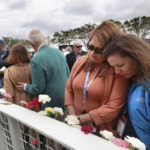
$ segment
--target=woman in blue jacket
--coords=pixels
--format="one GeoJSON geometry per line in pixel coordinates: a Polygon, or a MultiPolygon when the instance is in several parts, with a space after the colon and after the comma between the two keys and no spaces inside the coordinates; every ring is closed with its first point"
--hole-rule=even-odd
{"type": "Polygon", "coordinates": [[[134,132],[126,133],[131,135],[132,136],[137,136],[146,146],[148,150],[150,150],[150,44],[134,35],[128,34],[118,34],[113,37],[107,46],[104,51],[104,55],[107,59],[109,63],[115,70],[116,74],[118,74],[131,79],[131,83],[129,87],[127,106],[128,114],[129,115],[129,119],[127,123],[131,121],[130,129],[129,130],[134,132]],[[132,129],[133,126],[133,131],[132,129]]]}

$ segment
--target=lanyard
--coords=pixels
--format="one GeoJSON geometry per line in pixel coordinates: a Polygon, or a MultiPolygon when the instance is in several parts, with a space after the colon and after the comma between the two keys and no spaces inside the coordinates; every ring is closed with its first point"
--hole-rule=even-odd
{"type": "Polygon", "coordinates": [[[87,73],[84,86],[83,93],[84,100],[86,100],[87,89],[88,83],[90,73],[90,69],[87,73]]]}
{"type": "Polygon", "coordinates": [[[84,101],[86,101],[87,92],[87,88],[90,84],[91,83],[92,83],[92,80],[93,82],[100,73],[103,67],[103,66],[102,64],[98,72],[95,77],[91,80],[91,82],[90,81],[88,86],[88,82],[90,74],[90,70],[88,71],[86,77],[84,85],[83,94],[84,101]]]}
{"type": "Polygon", "coordinates": [[[100,73],[103,67],[103,65],[101,65],[99,70],[95,77],[92,79],[91,80],[88,85],[88,82],[90,74],[90,70],[88,71],[86,77],[84,85],[83,94],[83,112],[86,112],[85,105],[86,100],[87,96],[87,88],[96,78],[100,73]]]}

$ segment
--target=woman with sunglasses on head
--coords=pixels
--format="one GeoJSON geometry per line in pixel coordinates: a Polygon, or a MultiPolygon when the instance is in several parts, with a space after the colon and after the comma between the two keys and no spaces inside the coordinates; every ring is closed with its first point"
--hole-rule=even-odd
{"type": "Polygon", "coordinates": [[[88,47],[89,51],[87,55],[82,57],[75,63],[73,67],[69,78],[66,85],[65,94],[65,104],[67,107],[69,115],[76,115],[80,120],[80,124],[93,123],[96,127],[97,131],[106,129],[107,130],[112,131],[115,126],[115,119],[118,115],[122,107],[125,103],[126,92],[127,92],[128,81],[122,77],[114,74],[114,71],[110,68],[102,54],[104,48],[112,37],[116,34],[121,32],[117,25],[110,21],[104,21],[92,31],[89,42],[88,43],[88,47]]]}
{"type": "Polygon", "coordinates": [[[109,63],[114,69],[117,75],[118,74],[123,76],[126,78],[130,79],[129,89],[128,94],[128,99],[127,104],[123,110],[123,114],[125,118],[127,123],[126,124],[125,130],[123,136],[129,135],[132,136],[137,137],[142,141],[144,142],[148,149],[149,150],[150,150],[150,44],[134,35],[128,34],[119,34],[115,36],[114,36],[110,42],[107,46],[104,51],[104,55],[107,59],[109,63]]]}

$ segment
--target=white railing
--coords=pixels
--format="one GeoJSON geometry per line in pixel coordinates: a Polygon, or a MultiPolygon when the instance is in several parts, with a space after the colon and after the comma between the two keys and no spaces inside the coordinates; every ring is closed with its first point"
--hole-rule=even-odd
{"type": "Polygon", "coordinates": [[[68,150],[66,149],[73,150],[71,149],[78,150],[128,150],[125,148],[121,148],[106,140],[92,134],[85,135],[80,129],[70,126],[64,123],[48,117],[46,116],[42,116],[35,112],[30,110],[13,104],[9,105],[3,105],[4,101],[0,99],[0,138],[1,136],[0,145],[0,150],[22,150],[27,149],[29,150],[28,145],[32,150],[36,149],[37,150],[55,150],[53,149],[60,150],[58,149],[64,150],[68,150]],[[37,145],[37,147],[34,147],[30,142],[33,138],[37,138],[40,142],[37,145]],[[34,131],[35,135],[33,135],[30,131],[34,131]],[[29,130],[25,132],[25,127],[29,130]]]}

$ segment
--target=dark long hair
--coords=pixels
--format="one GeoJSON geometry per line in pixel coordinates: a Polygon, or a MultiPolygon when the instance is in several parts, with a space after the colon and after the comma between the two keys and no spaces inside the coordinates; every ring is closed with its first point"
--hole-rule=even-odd
{"type": "Polygon", "coordinates": [[[130,34],[117,34],[119,35],[115,35],[109,43],[103,52],[104,56],[107,58],[112,55],[116,53],[118,53],[123,57],[129,57],[137,62],[139,71],[138,74],[140,78],[142,84],[145,80],[149,79],[150,75],[150,44],[145,41],[146,40],[141,39],[134,35],[130,34]]]}

